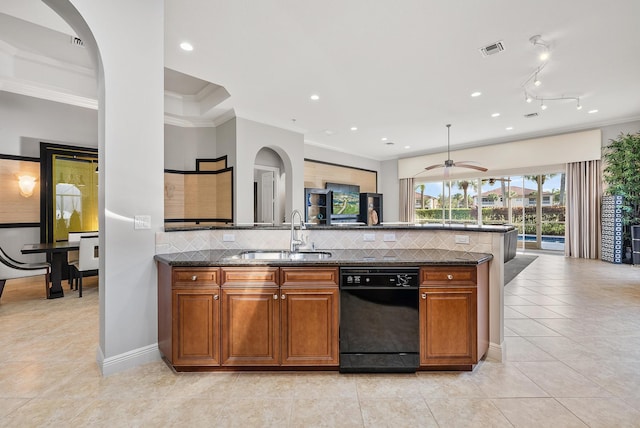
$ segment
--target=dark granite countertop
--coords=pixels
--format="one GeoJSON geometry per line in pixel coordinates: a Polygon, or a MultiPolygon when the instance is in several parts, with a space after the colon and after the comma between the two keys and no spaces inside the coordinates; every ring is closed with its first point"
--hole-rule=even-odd
{"type": "MultiPolygon", "coordinates": [[[[313,266],[339,265],[344,266],[363,266],[368,265],[385,266],[453,265],[474,265],[486,262],[493,258],[492,254],[432,249],[373,249],[367,250],[355,249],[339,250],[325,249],[317,251],[331,252],[331,257],[326,259],[298,260],[282,259],[278,260],[246,259],[237,258],[238,254],[245,250],[234,249],[236,250],[207,250],[155,255],[155,260],[175,267],[237,266],[294,266],[298,265],[313,266]]],[[[258,251],[271,251],[269,250],[254,250],[258,251]]]]}
{"type": "MultiPolygon", "coordinates": [[[[306,230],[426,230],[442,230],[476,232],[482,232],[505,233],[516,228],[512,225],[487,225],[465,224],[408,224],[402,223],[371,226],[361,225],[349,223],[336,223],[329,226],[321,225],[305,224],[306,230]]],[[[257,224],[237,225],[197,226],[171,226],[167,224],[165,227],[165,232],[193,231],[202,230],[248,230],[252,229],[259,230],[290,230],[290,224],[276,225],[257,224]]]]}

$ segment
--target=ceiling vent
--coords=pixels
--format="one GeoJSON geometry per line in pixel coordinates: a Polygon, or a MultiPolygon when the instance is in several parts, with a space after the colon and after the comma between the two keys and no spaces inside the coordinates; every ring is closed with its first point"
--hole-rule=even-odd
{"type": "Polygon", "coordinates": [[[524,117],[527,118],[533,118],[538,116],[539,114],[536,112],[532,112],[534,113],[525,114],[524,117]]]}
{"type": "Polygon", "coordinates": [[[84,43],[83,42],[79,37],[71,36],[71,44],[75,46],[84,47],[84,43]]]}
{"type": "Polygon", "coordinates": [[[485,57],[496,54],[505,50],[503,43],[500,41],[495,43],[494,43],[481,48],[480,47],[481,54],[485,57]]]}

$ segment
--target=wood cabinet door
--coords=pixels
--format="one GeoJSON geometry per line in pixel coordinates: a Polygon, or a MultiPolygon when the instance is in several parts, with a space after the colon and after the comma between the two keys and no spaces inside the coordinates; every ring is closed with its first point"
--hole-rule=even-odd
{"type": "Polygon", "coordinates": [[[222,288],[222,318],[221,325],[222,347],[222,365],[231,366],[270,366],[279,365],[279,298],[278,287],[262,287],[258,288],[222,288]]]}
{"type": "Polygon", "coordinates": [[[339,318],[339,290],[335,287],[319,287],[317,288],[282,288],[280,301],[281,309],[281,338],[282,366],[337,366],[339,350],[338,332],[339,318]]]}
{"type": "Polygon", "coordinates": [[[457,287],[437,288],[421,287],[420,292],[420,357],[421,365],[427,366],[434,365],[468,365],[477,363],[477,331],[476,320],[477,292],[475,287],[457,287]]]}
{"type": "Polygon", "coordinates": [[[172,326],[173,336],[172,340],[173,346],[172,352],[173,356],[172,365],[177,366],[218,366],[220,362],[220,332],[219,328],[220,312],[219,288],[207,289],[182,289],[173,291],[172,326]]]}

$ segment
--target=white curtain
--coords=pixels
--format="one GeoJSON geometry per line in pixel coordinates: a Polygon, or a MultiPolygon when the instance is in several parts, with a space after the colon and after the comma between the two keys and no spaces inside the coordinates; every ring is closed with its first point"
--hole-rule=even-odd
{"type": "Polygon", "coordinates": [[[400,188],[399,193],[399,204],[400,213],[399,218],[401,222],[406,222],[413,223],[415,220],[415,197],[414,178],[404,178],[399,180],[399,184],[400,188]]]}
{"type": "Polygon", "coordinates": [[[565,257],[596,259],[600,258],[601,230],[601,214],[602,178],[600,160],[592,160],[567,164],[566,177],[567,197],[565,231],[565,257]]]}

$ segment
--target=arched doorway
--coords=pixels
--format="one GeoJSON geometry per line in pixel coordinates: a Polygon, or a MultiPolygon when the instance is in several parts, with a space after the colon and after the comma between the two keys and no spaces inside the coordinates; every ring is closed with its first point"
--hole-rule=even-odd
{"type": "Polygon", "coordinates": [[[279,154],[271,148],[263,147],[257,152],[254,164],[254,222],[268,224],[281,224],[282,222],[285,210],[285,197],[284,186],[286,179],[285,164],[279,154]]]}

